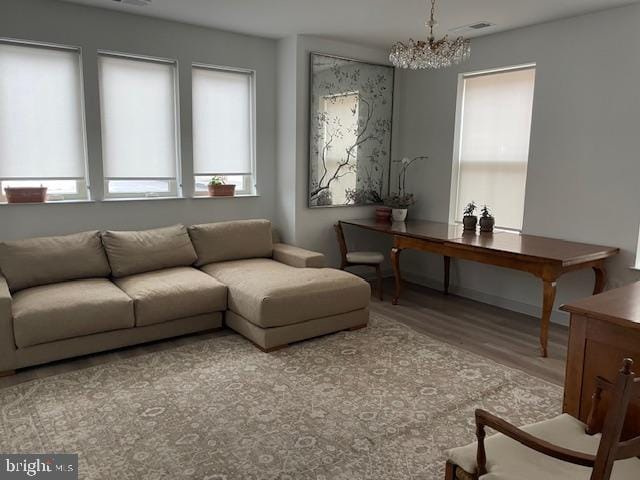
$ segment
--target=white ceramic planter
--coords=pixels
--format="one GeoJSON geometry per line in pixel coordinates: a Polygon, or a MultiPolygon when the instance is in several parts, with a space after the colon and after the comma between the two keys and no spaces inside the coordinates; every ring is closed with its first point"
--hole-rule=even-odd
{"type": "Polygon", "coordinates": [[[395,222],[403,222],[406,220],[408,209],[394,209],[396,208],[392,209],[392,220],[395,222]]]}

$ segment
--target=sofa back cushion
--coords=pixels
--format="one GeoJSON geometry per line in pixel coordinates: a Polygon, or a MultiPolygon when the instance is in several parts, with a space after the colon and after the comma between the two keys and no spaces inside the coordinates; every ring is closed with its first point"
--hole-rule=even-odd
{"type": "Polygon", "coordinates": [[[105,231],[102,235],[102,240],[110,263],[113,277],[118,278],[134,274],[174,267],[191,265],[197,260],[196,254],[185,225],[176,225],[168,227],[139,231],[105,231]]]}
{"type": "Polygon", "coordinates": [[[198,257],[196,267],[211,263],[225,261],[252,258],[268,258],[272,256],[273,246],[271,224],[268,220],[244,220],[240,221],[223,222],[190,226],[189,232],[198,257]]]}
{"type": "Polygon", "coordinates": [[[97,277],[107,277],[110,273],[109,264],[102,245],[99,231],[90,231],[70,235],[34,238],[15,241],[0,242],[0,269],[5,277],[12,292],[36,286],[49,284],[78,279],[97,277]]]}

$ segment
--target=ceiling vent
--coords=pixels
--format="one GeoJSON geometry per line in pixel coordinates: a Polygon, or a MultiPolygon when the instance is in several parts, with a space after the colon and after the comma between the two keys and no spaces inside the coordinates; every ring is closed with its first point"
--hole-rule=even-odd
{"type": "Polygon", "coordinates": [[[151,4],[152,0],[111,0],[117,3],[125,5],[138,6],[146,6],[151,4]]]}
{"type": "Polygon", "coordinates": [[[495,26],[495,24],[491,22],[485,21],[479,21],[481,22],[476,22],[472,24],[466,25],[451,29],[450,32],[459,33],[472,31],[476,31],[490,28],[495,26]]]}

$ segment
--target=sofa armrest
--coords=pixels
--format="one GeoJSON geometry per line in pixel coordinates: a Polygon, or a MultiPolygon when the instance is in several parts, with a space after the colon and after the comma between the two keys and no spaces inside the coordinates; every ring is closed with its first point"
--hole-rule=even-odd
{"type": "Polygon", "coordinates": [[[0,275],[0,372],[14,370],[15,353],[16,349],[14,338],[12,310],[12,300],[6,279],[0,275]]]}
{"type": "Polygon", "coordinates": [[[325,267],[325,258],[323,254],[307,250],[297,247],[281,243],[277,243],[273,245],[273,259],[281,263],[283,263],[293,267],[302,268],[320,268],[325,267]]]}

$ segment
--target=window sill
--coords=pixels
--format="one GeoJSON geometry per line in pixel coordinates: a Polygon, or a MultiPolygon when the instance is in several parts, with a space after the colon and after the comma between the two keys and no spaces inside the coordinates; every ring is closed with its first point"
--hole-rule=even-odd
{"type": "Polygon", "coordinates": [[[197,199],[218,200],[228,199],[241,198],[258,198],[261,196],[258,194],[237,194],[239,195],[227,196],[217,196],[199,195],[195,195],[190,199],[197,199]]]}
{"type": "Polygon", "coordinates": [[[104,198],[99,201],[108,203],[115,202],[128,202],[132,201],[136,202],[141,201],[166,201],[183,200],[185,197],[115,197],[111,198],[104,198]]]}
{"type": "Polygon", "coordinates": [[[633,265],[635,266],[630,266],[629,269],[635,271],[639,271],[640,273],[640,266],[637,266],[633,265]]]}
{"type": "Polygon", "coordinates": [[[40,202],[16,203],[0,202],[0,206],[7,206],[28,205],[45,205],[68,204],[92,204],[97,202],[95,200],[83,199],[72,199],[68,200],[50,201],[40,202]]]}
{"type": "Polygon", "coordinates": [[[187,200],[210,199],[218,200],[223,199],[248,198],[257,198],[261,195],[253,194],[248,194],[246,195],[239,195],[223,197],[223,196],[212,197],[205,195],[200,196],[184,197],[152,197],[110,198],[106,198],[100,201],[109,203],[114,202],[127,202],[134,201],[132,202],[143,201],[182,201],[187,200]]]}

